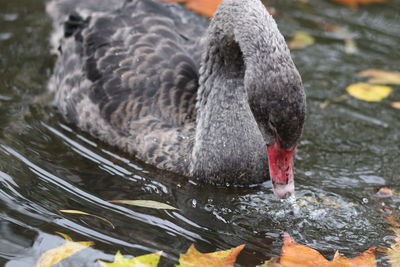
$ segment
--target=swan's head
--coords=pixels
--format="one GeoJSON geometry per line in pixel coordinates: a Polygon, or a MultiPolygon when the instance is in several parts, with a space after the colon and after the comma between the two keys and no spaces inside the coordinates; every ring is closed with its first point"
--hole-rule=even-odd
{"type": "MultiPolygon", "coordinates": [[[[305,94],[299,73],[292,62],[282,69],[266,72],[262,78],[254,79],[248,79],[247,88],[250,107],[265,141],[268,154],[269,172],[272,181],[274,194],[279,198],[288,198],[294,194],[293,157],[300,137],[302,133],[305,116],[305,94]]],[[[286,66],[283,63],[279,66],[286,66]]]]}

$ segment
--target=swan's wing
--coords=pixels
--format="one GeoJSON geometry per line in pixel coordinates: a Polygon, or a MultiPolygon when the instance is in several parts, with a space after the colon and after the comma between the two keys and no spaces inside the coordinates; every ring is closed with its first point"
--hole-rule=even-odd
{"type": "Polygon", "coordinates": [[[150,116],[171,125],[180,125],[195,119],[195,101],[197,89],[199,64],[201,49],[198,45],[205,31],[207,22],[176,4],[155,2],[150,0],[138,0],[125,3],[122,8],[111,11],[90,12],[90,10],[72,12],[64,26],[65,39],[61,45],[61,56],[58,61],[53,82],[61,81],[56,86],[56,100],[67,118],[80,124],[79,120],[80,116],[74,108],[80,101],[89,100],[98,107],[102,119],[121,132],[128,132],[131,123],[150,116]]]}

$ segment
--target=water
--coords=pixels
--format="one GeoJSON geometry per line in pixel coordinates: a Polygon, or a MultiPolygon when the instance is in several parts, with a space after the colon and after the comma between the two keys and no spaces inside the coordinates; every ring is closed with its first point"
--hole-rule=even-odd
{"type": "MultiPolygon", "coordinates": [[[[355,74],[364,69],[373,68],[399,71],[400,13],[398,2],[370,5],[354,10],[324,0],[312,1],[308,4],[286,0],[268,1],[278,12],[276,19],[287,39],[296,30],[310,32],[316,39],[316,44],[305,49],[293,51],[293,57],[302,75],[308,95],[308,115],[304,134],[296,158],[295,168],[297,203],[274,199],[270,183],[247,188],[229,188],[212,186],[162,171],[146,165],[96,140],[65,122],[53,107],[45,94],[46,83],[50,76],[54,60],[49,54],[50,22],[44,11],[44,1],[0,1],[0,261],[0,265],[13,266],[33,266],[43,252],[63,244],[63,240],[56,232],[66,233],[77,241],[94,241],[95,245],[74,255],[64,262],[63,266],[94,266],[97,259],[111,260],[117,250],[129,255],[139,255],[160,250],[165,251],[162,266],[171,266],[193,242],[200,251],[207,252],[229,248],[245,243],[246,247],[237,260],[241,266],[252,266],[280,253],[283,232],[288,231],[297,241],[318,249],[330,259],[338,248],[344,255],[352,257],[371,246],[385,247],[391,243],[392,233],[381,212],[382,203],[394,210],[398,209],[399,199],[380,199],[375,196],[376,189],[384,185],[400,192],[399,162],[400,150],[400,111],[390,107],[390,101],[400,101],[400,86],[396,87],[388,99],[378,103],[369,103],[350,98],[330,103],[324,110],[319,107],[326,100],[344,95],[346,86],[359,80],[355,74]],[[113,199],[140,199],[160,201],[176,207],[178,211],[164,211],[117,205],[106,202],[113,199]],[[328,23],[345,28],[357,43],[357,51],[352,54],[346,53],[342,35],[324,29],[328,23]],[[105,217],[114,224],[115,229],[103,221],[92,217],[60,213],[60,209],[75,209],[105,217]]],[[[385,266],[385,261],[380,258],[380,265],[385,266]]]]}

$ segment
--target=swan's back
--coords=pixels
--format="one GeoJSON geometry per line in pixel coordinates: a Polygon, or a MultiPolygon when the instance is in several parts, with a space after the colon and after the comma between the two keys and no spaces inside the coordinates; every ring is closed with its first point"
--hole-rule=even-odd
{"type": "Polygon", "coordinates": [[[201,49],[201,37],[206,32],[207,21],[173,3],[156,2],[151,0],[136,0],[125,2],[118,0],[87,0],[83,1],[71,0],[52,1],[48,7],[48,11],[53,18],[56,32],[62,31],[58,50],[60,54],[56,64],[54,74],[49,84],[50,90],[54,91],[56,104],[66,119],[105,142],[115,145],[147,162],[164,169],[187,173],[189,152],[192,145],[195,128],[196,113],[195,109],[201,49]]]}

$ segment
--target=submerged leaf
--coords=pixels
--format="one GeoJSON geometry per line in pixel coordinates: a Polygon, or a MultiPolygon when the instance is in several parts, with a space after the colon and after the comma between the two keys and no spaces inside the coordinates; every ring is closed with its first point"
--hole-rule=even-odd
{"type": "Polygon", "coordinates": [[[358,73],[359,76],[364,77],[371,77],[368,81],[368,83],[375,84],[389,84],[400,85],[400,72],[394,72],[386,71],[375,69],[368,69],[358,73]]]}
{"type": "Polygon", "coordinates": [[[56,248],[48,250],[43,254],[41,256],[35,266],[38,267],[50,267],[59,262],[79,251],[93,245],[94,243],[90,241],[73,242],[71,238],[67,235],[62,233],[58,233],[61,235],[65,238],[67,242],[64,244],[56,248]]]}
{"type": "Polygon", "coordinates": [[[352,96],[359,99],[366,101],[372,102],[376,102],[380,101],[385,98],[388,97],[392,90],[392,88],[388,86],[378,85],[374,85],[366,83],[357,83],[355,84],[349,85],[346,90],[352,96]]]}
{"type": "Polygon", "coordinates": [[[211,253],[202,253],[196,250],[195,246],[192,244],[186,253],[180,255],[179,264],[177,267],[201,267],[205,266],[222,267],[233,267],[237,257],[240,252],[246,245],[241,245],[237,247],[227,250],[223,251],[219,251],[211,253]]]}
{"type": "Polygon", "coordinates": [[[149,200],[110,200],[109,202],[129,205],[143,207],[157,209],[177,210],[178,209],[174,207],[160,202],[149,200]]]}
{"type": "Polygon", "coordinates": [[[302,49],[315,43],[315,39],[309,34],[305,32],[298,31],[296,32],[295,32],[291,41],[290,41],[288,45],[289,49],[302,49]]]}
{"type": "Polygon", "coordinates": [[[60,212],[64,213],[75,214],[91,216],[99,219],[107,223],[114,229],[115,227],[110,221],[103,217],[96,215],[81,211],[77,210],[60,210],[60,212]]]}
{"type": "Polygon", "coordinates": [[[98,263],[103,267],[156,267],[158,264],[162,252],[148,254],[132,258],[126,258],[118,251],[115,256],[114,258],[114,262],[110,263],[99,260],[98,263]]]}

